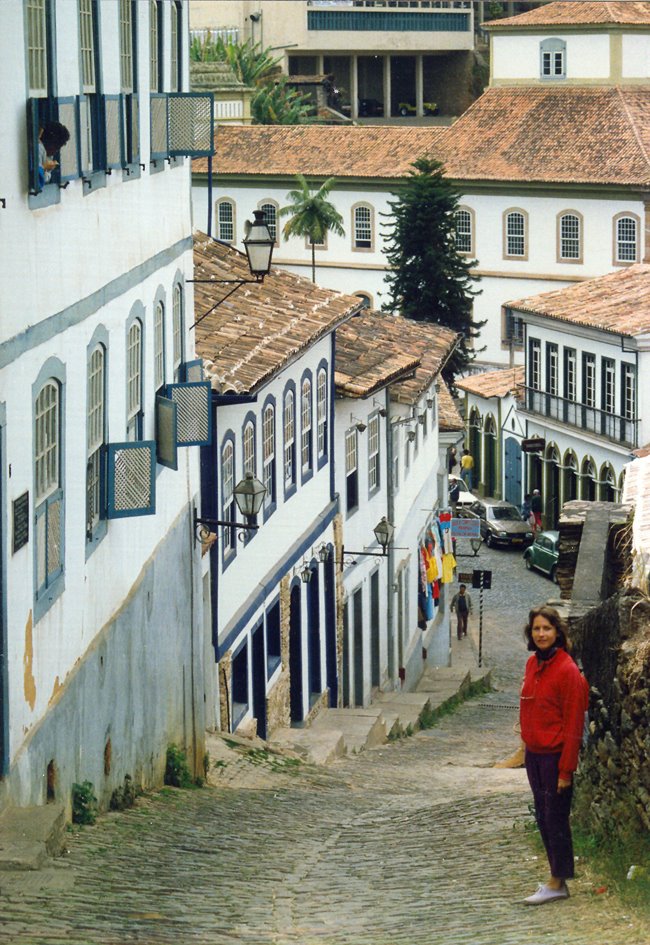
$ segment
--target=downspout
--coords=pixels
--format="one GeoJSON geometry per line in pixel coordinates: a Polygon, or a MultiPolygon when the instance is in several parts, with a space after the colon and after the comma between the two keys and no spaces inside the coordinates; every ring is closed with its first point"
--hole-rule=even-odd
{"type": "MultiPolygon", "coordinates": [[[[394,595],[393,588],[395,581],[395,555],[392,541],[387,545],[387,563],[386,567],[387,589],[387,633],[388,655],[388,670],[391,681],[394,685],[395,673],[395,662],[394,645],[395,641],[394,624],[394,595]]],[[[395,524],[395,497],[393,477],[393,432],[391,418],[391,408],[390,389],[386,388],[386,446],[387,468],[387,518],[389,522],[395,524]]]]}

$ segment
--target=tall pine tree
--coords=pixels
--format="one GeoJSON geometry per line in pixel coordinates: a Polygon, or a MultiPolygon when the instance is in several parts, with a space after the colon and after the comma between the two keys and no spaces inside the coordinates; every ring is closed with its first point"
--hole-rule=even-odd
{"type": "Polygon", "coordinates": [[[453,385],[455,377],[464,370],[475,355],[468,342],[477,337],[484,322],[472,323],[472,299],[480,292],[472,286],[479,279],[469,271],[477,263],[458,252],[456,240],[456,215],[460,198],[450,181],[444,176],[442,163],[424,157],[416,160],[408,177],[395,199],[389,202],[391,212],[384,215],[390,222],[386,228],[388,262],[391,268],[386,277],[390,296],[382,307],[385,311],[400,313],[409,318],[436,323],[461,334],[461,341],[443,371],[444,378],[453,385]]]}

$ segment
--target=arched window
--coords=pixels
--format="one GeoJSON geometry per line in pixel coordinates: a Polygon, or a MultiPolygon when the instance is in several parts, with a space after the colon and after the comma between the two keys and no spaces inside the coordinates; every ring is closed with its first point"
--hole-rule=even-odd
{"type": "Polygon", "coordinates": [[[472,255],[474,251],[474,212],[469,208],[459,207],[455,215],[455,238],[456,250],[460,253],[466,255],[472,255]]]}
{"type": "Polygon", "coordinates": [[[362,291],[360,291],[353,294],[357,297],[363,300],[363,309],[367,309],[372,308],[373,303],[371,295],[362,291]]]}
{"type": "Polygon", "coordinates": [[[277,227],[278,211],[278,205],[274,202],[268,200],[259,204],[259,208],[264,214],[264,219],[269,229],[270,234],[273,239],[275,244],[278,245],[277,227]]]}
{"type": "Polygon", "coordinates": [[[560,79],[566,78],[566,42],[557,38],[550,38],[543,40],[540,44],[540,77],[545,80],[560,79]]]}
{"type": "Polygon", "coordinates": [[[183,356],[183,296],[181,284],[175,284],[173,291],[172,318],[173,322],[172,329],[172,347],[173,369],[173,377],[175,382],[180,381],[180,372],[183,356]]]}
{"type": "Polygon", "coordinates": [[[360,204],[352,207],[353,225],[353,250],[372,250],[374,247],[374,210],[369,204],[360,204]]]}
{"type": "Polygon", "coordinates": [[[327,409],[328,405],[327,400],[327,373],[324,367],[318,371],[317,380],[317,453],[319,459],[327,455],[327,409]]]}
{"type": "Polygon", "coordinates": [[[243,471],[244,475],[249,472],[255,475],[256,469],[255,442],[255,429],[253,423],[249,421],[244,428],[243,437],[243,471]]]}
{"type": "Polygon", "coordinates": [[[629,264],[637,262],[639,257],[639,219],[636,215],[628,214],[620,214],[615,217],[614,222],[615,231],[614,236],[614,243],[615,247],[614,258],[614,264],[629,264]]]}
{"type": "Polygon", "coordinates": [[[295,484],[295,398],[292,390],[288,390],[285,395],[284,402],[284,478],[285,490],[289,488],[295,484]]]}
{"type": "Polygon", "coordinates": [[[276,476],[275,453],[275,409],[273,404],[267,404],[263,413],[262,437],[263,443],[263,483],[266,489],[264,502],[266,507],[275,504],[276,499],[276,476]]]}
{"type": "Polygon", "coordinates": [[[159,6],[158,0],[150,0],[150,91],[153,92],[163,91],[160,87],[160,66],[159,45],[160,41],[159,6]]]}
{"type": "Polygon", "coordinates": [[[101,456],[105,438],[105,350],[103,344],[98,344],[93,349],[88,362],[87,393],[87,455],[86,478],[86,537],[90,540],[100,520],[101,510],[101,456]]]}
{"type": "Polygon", "coordinates": [[[165,329],[164,306],[162,301],[156,301],[154,309],[154,387],[157,393],[163,387],[165,380],[165,329]]]}
{"type": "MultiPolygon", "coordinates": [[[[236,516],[236,510],[234,498],[235,472],[234,445],[233,440],[229,439],[223,444],[221,458],[222,492],[222,520],[227,521],[234,521],[236,516]]],[[[224,556],[236,549],[236,529],[227,527],[223,529],[222,548],[224,556]]]]}
{"type": "Polygon", "coordinates": [[[53,378],[49,378],[40,389],[34,404],[34,481],[35,535],[36,599],[43,595],[63,571],[63,495],[61,483],[61,385],[53,378]]]}
{"type": "Polygon", "coordinates": [[[576,212],[571,211],[558,214],[558,245],[557,262],[582,262],[582,216],[576,212]]]}
{"type": "Polygon", "coordinates": [[[136,318],[132,323],[128,331],[127,350],[127,411],[126,438],[129,442],[142,439],[143,410],[142,389],[142,323],[136,318]]]}
{"type": "Polygon", "coordinates": [[[527,214],[524,210],[513,209],[504,213],[504,257],[507,258],[526,260],[528,255],[527,236],[527,214]]]}
{"type": "Polygon", "coordinates": [[[312,386],[309,378],[304,378],[302,382],[301,393],[301,467],[303,474],[312,468],[312,386]]]}
{"type": "Polygon", "coordinates": [[[217,223],[218,239],[223,242],[233,243],[235,239],[235,210],[234,203],[228,199],[223,199],[217,202],[217,223]]]}

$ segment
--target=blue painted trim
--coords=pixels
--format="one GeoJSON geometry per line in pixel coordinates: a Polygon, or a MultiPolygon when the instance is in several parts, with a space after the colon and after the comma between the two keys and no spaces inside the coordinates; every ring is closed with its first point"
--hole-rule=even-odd
{"type": "MultiPolygon", "coordinates": [[[[205,517],[218,518],[218,488],[217,471],[219,467],[219,454],[217,430],[217,414],[216,399],[213,391],[211,409],[214,435],[210,444],[200,448],[200,478],[201,512],[205,517]]],[[[216,661],[216,656],[218,645],[218,599],[220,568],[219,555],[219,541],[211,546],[209,553],[210,561],[211,630],[211,637],[216,661]]]]}
{"type": "Polygon", "coordinates": [[[274,413],[274,443],[273,476],[274,494],[268,504],[263,504],[262,513],[263,522],[268,521],[277,507],[278,475],[277,477],[278,467],[277,442],[278,442],[277,431],[277,403],[274,395],[268,394],[263,403],[261,414],[262,446],[261,463],[262,479],[264,476],[264,418],[265,412],[268,406],[272,406],[274,413]]]}
{"type": "Polygon", "coordinates": [[[285,502],[294,495],[297,490],[297,464],[299,444],[298,431],[298,406],[296,400],[296,386],[294,380],[289,380],[285,386],[282,397],[282,462],[281,466],[282,470],[282,477],[285,502]],[[291,483],[288,486],[285,476],[285,450],[286,440],[285,417],[285,400],[290,390],[293,395],[293,426],[294,430],[293,451],[293,470],[291,483]]]}
{"type": "MultiPolygon", "coordinates": [[[[236,441],[234,432],[229,428],[225,433],[221,441],[219,452],[219,464],[218,462],[219,476],[220,496],[219,507],[220,511],[218,517],[221,520],[226,520],[226,511],[223,504],[224,490],[223,467],[224,469],[223,455],[224,449],[228,442],[232,443],[233,451],[233,485],[237,483],[237,464],[236,441]]],[[[235,541],[232,547],[226,551],[225,543],[223,539],[223,534],[226,527],[220,527],[221,533],[218,543],[221,547],[221,571],[225,572],[237,555],[237,545],[236,534],[237,530],[235,530],[235,541]]]]}
{"type": "Polygon", "coordinates": [[[311,370],[308,368],[303,371],[300,381],[300,393],[299,406],[300,428],[299,450],[298,450],[301,481],[302,486],[313,477],[314,471],[314,426],[313,422],[314,418],[314,392],[313,375],[311,370]],[[302,400],[303,384],[305,380],[309,380],[310,390],[310,401],[309,405],[310,415],[310,437],[309,460],[309,465],[303,468],[302,459],[302,400]]]}
{"type": "MultiPolygon", "coordinates": [[[[156,344],[155,333],[155,310],[158,303],[162,304],[162,341],[163,345],[162,358],[163,364],[162,377],[162,381],[159,387],[154,391],[164,395],[164,390],[167,380],[167,329],[168,325],[167,320],[167,309],[166,292],[163,286],[159,284],[156,290],[153,301],[152,312],[152,328],[154,349],[156,344]]],[[[155,365],[152,369],[155,385],[155,365]]],[[[154,350],[154,365],[156,353],[154,350]]]]}
{"type": "MultiPolygon", "coordinates": [[[[335,429],[335,382],[336,332],[331,332],[331,339],[330,365],[329,380],[329,408],[328,412],[329,416],[329,456],[335,457],[335,447],[334,443],[335,429]]],[[[337,498],[335,476],[335,461],[330,462],[330,499],[333,501],[337,498]]]]}
{"type": "Polygon", "coordinates": [[[171,300],[171,310],[172,344],[171,348],[172,356],[172,373],[173,381],[177,382],[181,380],[180,375],[185,362],[186,342],[186,321],[185,314],[186,310],[185,283],[185,274],[181,269],[177,269],[172,281],[171,300]],[[174,321],[174,305],[175,291],[178,286],[180,293],[180,364],[176,372],[173,363],[174,357],[173,341],[174,321]]]}
{"type": "MultiPolygon", "coordinates": [[[[315,436],[314,440],[317,469],[320,470],[327,464],[329,457],[329,445],[328,440],[330,425],[330,408],[332,400],[329,383],[329,363],[325,357],[319,363],[316,370],[315,403],[315,417],[316,421],[315,436]],[[318,396],[319,376],[321,371],[325,371],[326,385],[325,384],[327,400],[326,409],[325,450],[320,456],[318,450],[318,396]]],[[[334,339],[336,333],[332,332],[330,337],[334,339]]]]}
{"type": "MultiPolygon", "coordinates": [[[[179,447],[198,446],[203,446],[208,444],[212,438],[212,421],[211,398],[212,389],[209,381],[193,381],[180,384],[171,384],[167,385],[165,395],[176,402],[179,408],[182,406],[182,400],[178,400],[175,396],[175,392],[185,390],[194,389],[198,391],[203,391],[203,398],[201,406],[204,410],[204,415],[207,429],[205,438],[192,440],[182,439],[178,439],[177,444],[179,447]]],[[[181,410],[181,423],[184,423],[185,418],[181,410]]]]}
{"type": "MultiPolygon", "coordinates": [[[[369,501],[373,497],[380,491],[382,483],[381,468],[381,444],[382,440],[381,429],[381,417],[378,410],[368,415],[368,429],[372,420],[377,419],[379,424],[378,431],[378,469],[377,484],[374,488],[370,488],[369,483],[367,483],[367,493],[369,501]]],[[[369,476],[370,464],[370,439],[368,434],[366,447],[367,453],[367,470],[369,476]]]]}
{"type": "MultiPolygon", "coordinates": [[[[230,648],[270,596],[275,593],[281,580],[294,565],[303,558],[331,523],[338,511],[338,503],[334,502],[329,504],[323,513],[319,516],[311,529],[275,566],[256,586],[256,591],[245,608],[232,627],[226,630],[227,636],[217,644],[217,661],[230,648]]],[[[301,584],[301,579],[297,576],[290,585],[301,584]]]]}
{"type": "Polygon", "coordinates": [[[125,349],[127,363],[124,376],[125,390],[125,430],[128,423],[128,417],[126,412],[128,408],[128,340],[130,328],[136,320],[140,323],[141,333],[140,385],[141,389],[141,409],[139,414],[137,439],[142,439],[144,428],[146,382],[145,371],[145,359],[144,355],[146,338],[145,334],[146,322],[146,312],[142,302],[138,299],[132,306],[125,325],[125,349]]]}
{"type": "Polygon", "coordinates": [[[156,465],[156,446],[155,441],[140,440],[135,442],[131,441],[106,444],[107,509],[107,518],[126,518],[147,515],[154,515],[156,511],[155,469],[156,465]],[[117,451],[136,450],[149,450],[149,483],[150,505],[130,509],[116,509],[114,504],[115,496],[114,456],[117,451]]]}
{"type": "MultiPolygon", "coordinates": [[[[242,445],[244,438],[244,432],[249,422],[253,425],[254,442],[253,473],[256,477],[258,465],[257,460],[258,453],[257,432],[257,415],[250,409],[246,414],[241,425],[242,445]]],[[[242,465],[243,463],[243,448],[242,450],[242,465]]]]}
{"type": "Polygon", "coordinates": [[[119,298],[128,291],[140,285],[145,279],[193,248],[192,236],[188,236],[108,283],[100,289],[63,310],[39,321],[19,334],[0,344],[0,369],[14,362],[25,353],[49,341],[95,314],[112,301],[119,298]]]}
{"type": "MultiPolygon", "coordinates": [[[[104,386],[103,395],[104,413],[103,445],[108,441],[108,388],[109,366],[108,343],[109,335],[105,326],[101,323],[96,328],[86,349],[86,363],[88,372],[90,365],[90,359],[93,352],[98,345],[103,346],[104,356],[103,372],[104,386]]],[[[107,533],[107,521],[104,508],[100,508],[100,518],[90,537],[86,533],[86,540],[85,557],[87,561],[107,533]]],[[[88,375],[86,386],[88,399],[88,375]]],[[[99,504],[103,506],[101,499],[99,504]]]]}
{"type": "Polygon", "coordinates": [[[245,394],[241,395],[231,394],[220,394],[213,391],[213,403],[217,406],[229,406],[253,403],[257,402],[257,396],[245,394]]]}

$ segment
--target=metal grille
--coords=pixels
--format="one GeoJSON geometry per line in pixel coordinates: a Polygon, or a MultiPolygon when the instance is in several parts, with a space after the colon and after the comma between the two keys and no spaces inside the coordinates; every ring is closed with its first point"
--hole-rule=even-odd
{"type": "Polygon", "coordinates": [[[138,160],[140,149],[139,124],[139,101],[136,94],[130,96],[131,105],[130,120],[130,139],[131,143],[129,157],[129,161],[134,163],[138,160]]]}
{"type": "Polygon", "coordinates": [[[201,381],[203,380],[203,364],[201,360],[187,362],[184,366],[184,373],[185,381],[189,383],[201,381]]]}
{"type": "Polygon", "coordinates": [[[170,386],[171,399],[177,404],[178,427],[177,438],[178,445],[193,445],[210,442],[210,404],[211,388],[209,382],[201,382],[192,384],[170,386]]]}
{"type": "Polygon", "coordinates": [[[105,97],[106,144],[106,151],[107,165],[110,167],[117,167],[121,165],[122,161],[121,136],[120,131],[122,126],[121,117],[121,102],[119,98],[113,98],[105,97]]]}
{"type": "Polygon", "coordinates": [[[47,509],[47,577],[48,579],[61,568],[62,560],[61,549],[62,551],[62,499],[58,498],[49,501],[47,509]]]}
{"type": "Polygon", "coordinates": [[[161,95],[159,96],[152,96],[150,101],[151,111],[151,150],[152,154],[162,155],[166,156],[168,153],[168,147],[167,108],[168,100],[166,96],[161,95]]]}
{"type": "Polygon", "coordinates": [[[214,103],[212,95],[183,94],[178,93],[169,96],[169,146],[170,154],[175,155],[208,156],[214,154],[213,133],[213,115],[214,103]]]}
{"type": "Polygon", "coordinates": [[[66,102],[58,101],[58,119],[68,130],[70,134],[70,139],[68,143],[60,152],[60,175],[62,180],[78,177],[77,131],[78,115],[74,99],[66,102]]]}
{"type": "Polygon", "coordinates": [[[115,450],[113,455],[114,499],[113,506],[116,511],[135,511],[152,505],[151,478],[151,451],[148,446],[134,447],[115,450]]]}
{"type": "Polygon", "coordinates": [[[35,537],[36,545],[36,559],[37,587],[39,590],[45,585],[46,571],[46,533],[47,535],[46,525],[47,519],[45,509],[42,514],[38,515],[36,521],[35,537]]]}

